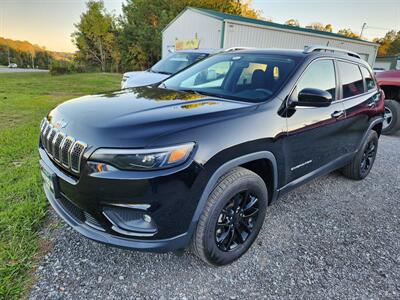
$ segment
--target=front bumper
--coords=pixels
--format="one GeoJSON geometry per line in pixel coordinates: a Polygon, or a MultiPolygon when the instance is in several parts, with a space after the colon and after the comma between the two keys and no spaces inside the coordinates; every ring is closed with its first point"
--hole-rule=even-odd
{"type": "Polygon", "coordinates": [[[169,239],[151,240],[142,240],[128,239],[114,236],[105,232],[99,231],[74,218],[66,208],[62,206],[59,200],[55,198],[53,193],[48,188],[44,187],[46,196],[51,205],[60,217],[76,231],[88,238],[103,243],[124,248],[128,248],[146,251],[165,252],[185,248],[190,239],[188,232],[169,239]]]}
{"type": "Polygon", "coordinates": [[[84,236],[96,241],[120,247],[146,251],[163,252],[184,248],[189,242],[191,237],[192,219],[199,199],[196,195],[196,190],[200,191],[193,175],[200,171],[198,166],[191,165],[175,173],[165,174],[161,177],[141,176],[137,174],[126,172],[119,172],[102,177],[90,174],[84,169],[79,179],[68,174],[51,161],[43,149],[39,148],[41,166],[56,176],[54,192],[44,183],[44,190],[47,198],[54,209],[67,223],[84,236]],[[131,236],[124,234],[123,230],[116,230],[115,225],[104,213],[106,209],[111,208],[126,209],[128,213],[139,210],[128,208],[131,207],[143,207],[144,211],[151,216],[157,225],[157,233],[149,235],[135,234],[131,236]]]}

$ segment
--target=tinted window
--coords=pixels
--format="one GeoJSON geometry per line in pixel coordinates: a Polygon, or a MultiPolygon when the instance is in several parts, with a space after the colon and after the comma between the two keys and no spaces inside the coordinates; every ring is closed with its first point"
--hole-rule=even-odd
{"type": "Polygon", "coordinates": [[[176,53],[171,55],[166,58],[161,60],[154,65],[151,69],[152,72],[169,74],[173,74],[194,63],[199,60],[205,58],[208,54],[200,53],[176,53]]]}
{"type": "Polygon", "coordinates": [[[343,98],[346,98],[361,94],[364,92],[364,88],[362,76],[360,71],[358,65],[350,63],[339,61],[338,64],[339,72],[341,80],[343,92],[343,98]]]}
{"type": "Polygon", "coordinates": [[[271,97],[282,85],[296,65],[295,60],[288,57],[275,55],[251,54],[233,54],[221,54],[210,57],[202,61],[179,73],[163,82],[162,86],[168,89],[179,90],[208,94],[209,95],[254,102],[264,101],[271,97]]]}
{"type": "Polygon", "coordinates": [[[210,87],[219,88],[221,87],[224,79],[231,66],[231,62],[223,61],[210,66],[209,68],[205,69],[200,72],[194,74],[183,81],[180,86],[185,89],[200,88],[210,87]]]}
{"type": "Polygon", "coordinates": [[[332,96],[332,100],[336,99],[336,82],[334,64],[332,60],[319,60],[312,63],[306,70],[299,81],[296,88],[295,97],[296,99],[298,93],[305,88],[313,88],[328,91],[332,96]]]}
{"type": "Polygon", "coordinates": [[[368,91],[373,90],[376,86],[376,84],[370,73],[367,68],[361,66],[361,70],[366,82],[367,90],[368,91]]]}

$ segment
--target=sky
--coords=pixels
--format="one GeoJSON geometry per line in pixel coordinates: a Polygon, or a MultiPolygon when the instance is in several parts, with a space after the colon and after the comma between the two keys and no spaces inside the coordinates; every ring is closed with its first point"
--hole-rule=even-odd
{"type": "MultiPolygon", "coordinates": [[[[324,24],[332,24],[335,32],[342,28],[350,28],[355,32],[360,33],[363,22],[367,23],[363,36],[369,39],[383,36],[390,28],[400,32],[400,0],[338,0],[334,1],[322,0],[253,0],[253,8],[261,10],[264,17],[278,23],[283,23],[289,19],[297,19],[302,27],[314,22],[320,22],[324,24]]],[[[70,52],[76,50],[71,40],[70,36],[74,29],[74,23],[78,23],[80,15],[85,9],[85,0],[0,0],[0,36],[21,40],[26,40],[45,47],[50,50],[70,52]]],[[[104,0],[107,10],[114,11],[117,16],[121,13],[121,7],[124,0],[104,0]]]]}

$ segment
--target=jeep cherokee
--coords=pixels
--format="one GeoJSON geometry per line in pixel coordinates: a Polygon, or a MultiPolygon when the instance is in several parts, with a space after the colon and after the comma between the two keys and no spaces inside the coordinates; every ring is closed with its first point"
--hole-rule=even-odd
{"type": "Polygon", "coordinates": [[[382,127],[384,106],[383,95],[368,64],[356,54],[338,49],[314,46],[303,50],[250,50],[222,53],[208,58],[176,74],[158,85],[141,87],[70,100],[53,109],[42,122],[39,148],[41,168],[46,196],[57,213],[78,232],[93,240],[121,247],[160,252],[183,249],[189,245],[200,258],[209,264],[220,265],[231,263],[245,253],[257,237],[263,223],[267,207],[280,196],[314,178],[338,169],[347,177],[360,181],[368,175],[374,162],[382,127]]]}

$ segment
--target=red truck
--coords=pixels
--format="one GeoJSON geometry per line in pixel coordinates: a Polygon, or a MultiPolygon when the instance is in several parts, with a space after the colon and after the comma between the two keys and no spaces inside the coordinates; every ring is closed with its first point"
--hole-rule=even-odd
{"type": "Polygon", "coordinates": [[[396,131],[400,129],[400,70],[389,70],[391,71],[378,72],[376,75],[377,80],[381,88],[385,94],[385,110],[383,126],[382,133],[388,135],[395,133],[396,131]]]}

